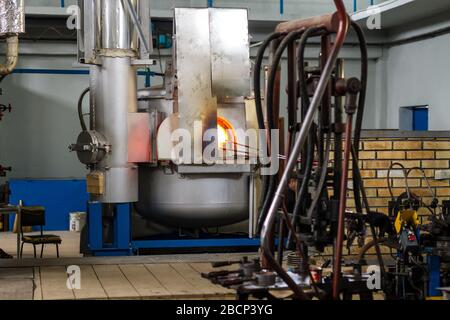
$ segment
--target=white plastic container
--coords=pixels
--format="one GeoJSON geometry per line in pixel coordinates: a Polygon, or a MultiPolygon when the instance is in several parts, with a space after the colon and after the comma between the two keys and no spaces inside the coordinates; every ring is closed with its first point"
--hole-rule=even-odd
{"type": "Polygon", "coordinates": [[[75,213],[70,213],[70,219],[69,230],[72,232],[81,232],[86,223],[86,213],[84,212],[73,212],[75,213]]]}

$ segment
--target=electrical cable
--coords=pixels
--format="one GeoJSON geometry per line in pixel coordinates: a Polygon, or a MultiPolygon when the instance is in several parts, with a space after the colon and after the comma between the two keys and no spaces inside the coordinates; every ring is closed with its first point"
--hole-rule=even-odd
{"type": "Polygon", "coordinates": [[[82,110],[83,102],[84,98],[89,91],[90,93],[90,89],[89,87],[85,89],[84,90],[81,94],[78,101],[78,115],[82,131],[87,131],[87,127],[85,122],[84,117],[82,110]]]}
{"type": "MultiPolygon", "coordinates": [[[[368,202],[367,194],[365,188],[361,175],[361,172],[359,166],[359,161],[355,147],[355,145],[353,145],[351,150],[353,159],[356,159],[355,166],[356,164],[355,171],[356,179],[359,183],[360,189],[367,214],[371,212],[370,206],[368,202]]],[[[369,224],[374,242],[377,257],[379,265],[383,276],[386,271],[384,267],[384,263],[378,241],[378,236],[374,225],[372,221],[369,221],[369,224]]]]}
{"type": "MultiPolygon", "coordinates": [[[[280,43],[273,57],[272,65],[270,69],[267,90],[267,95],[266,110],[268,126],[267,131],[270,131],[276,129],[277,125],[274,120],[274,112],[273,108],[274,100],[274,93],[276,76],[278,72],[278,68],[283,54],[288,45],[294,41],[296,41],[301,34],[305,31],[301,30],[289,33],[280,43]]],[[[272,199],[277,187],[277,175],[274,174],[269,177],[269,184],[267,193],[263,202],[263,205],[261,209],[258,224],[258,233],[261,231],[272,201],[272,199]]]]}
{"type": "MultiPolygon", "coordinates": [[[[253,80],[255,100],[255,105],[258,125],[260,132],[265,135],[260,139],[265,140],[266,146],[268,146],[267,139],[267,132],[264,119],[264,115],[262,106],[261,87],[261,72],[262,64],[264,57],[266,51],[269,45],[276,39],[280,38],[284,34],[276,32],[269,35],[264,41],[259,48],[256,58],[254,70],[254,75],[253,80]]],[[[269,181],[270,179],[268,175],[264,175],[262,178],[262,191],[261,202],[258,206],[258,209],[261,208],[259,215],[258,226],[258,231],[259,233],[262,223],[262,209],[264,206],[264,202],[269,189],[269,181]]]]}
{"type": "MultiPolygon", "coordinates": [[[[365,104],[367,92],[368,72],[368,54],[367,43],[362,28],[356,22],[352,21],[351,26],[356,33],[358,40],[360,48],[361,58],[361,77],[360,81],[362,86],[359,95],[358,109],[357,112],[354,133],[354,140],[353,144],[356,152],[356,159],[359,159],[359,154],[361,134],[365,108],[365,104]]],[[[360,193],[360,182],[355,177],[355,165],[356,161],[354,157],[353,162],[354,166],[353,171],[353,182],[355,205],[357,211],[360,212],[362,211],[362,207],[360,193]]]]}
{"type": "MultiPolygon", "coordinates": [[[[290,33],[282,40],[273,57],[273,60],[269,75],[267,93],[267,101],[266,105],[268,122],[268,129],[270,130],[275,129],[274,112],[273,112],[275,81],[278,71],[278,67],[283,53],[289,44],[297,40],[300,35],[305,31],[300,30],[298,31],[294,31],[290,33]]],[[[278,274],[286,283],[299,300],[308,300],[309,298],[303,291],[276,260],[273,255],[270,249],[263,245],[263,253],[267,262],[278,274]]],[[[259,224],[258,227],[260,231],[262,228],[262,224],[265,223],[266,217],[271,203],[272,197],[276,189],[277,185],[276,181],[277,179],[276,175],[272,175],[270,178],[268,194],[266,196],[263,207],[261,211],[259,224]]]]}
{"type": "Polygon", "coordinates": [[[306,217],[303,223],[311,223],[313,214],[317,206],[317,204],[324,191],[326,191],[325,184],[327,180],[328,172],[328,163],[330,158],[331,150],[331,132],[328,132],[326,136],[326,142],[324,158],[324,162],[322,165],[322,169],[320,175],[319,182],[317,186],[316,193],[312,201],[311,205],[309,209],[306,217]]]}
{"type": "Polygon", "coordinates": [[[391,197],[392,201],[395,201],[395,198],[393,194],[391,183],[391,177],[390,179],[391,172],[393,169],[393,168],[397,166],[401,168],[403,172],[404,176],[405,183],[405,187],[407,191],[408,199],[412,198],[411,197],[410,188],[409,189],[408,178],[408,174],[406,169],[401,163],[395,162],[393,163],[392,163],[388,170],[387,175],[387,181],[388,187],[391,197]]]}
{"type": "MultiPolygon", "coordinates": [[[[312,136],[317,129],[314,124],[311,127],[310,135],[308,138],[306,150],[306,158],[305,165],[302,169],[301,173],[302,177],[302,182],[298,192],[298,194],[293,212],[292,224],[296,226],[298,218],[305,202],[305,196],[308,189],[309,180],[310,180],[312,172],[314,156],[314,148],[315,148],[312,136]]],[[[303,108],[302,109],[302,120],[309,107],[310,100],[307,88],[307,81],[304,66],[304,55],[307,41],[313,34],[322,29],[323,28],[307,28],[300,39],[298,46],[297,59],[298,68],[299,88],[303,108]]],[[[290,246],[292,239],[291,231],[288,236],[288,246],[290,246]]]]}

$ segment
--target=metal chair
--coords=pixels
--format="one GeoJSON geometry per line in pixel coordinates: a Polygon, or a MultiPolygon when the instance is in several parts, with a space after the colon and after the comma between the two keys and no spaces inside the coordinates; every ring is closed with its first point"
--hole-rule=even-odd
{"type": "Polygon", "coordinates": [[[60,236],[48,234],[44,234],[43,229],[45,225],[45,208],[41,207],[23,207],[21,214],[20,232],[22,244],[21,245],[20,256],[22,259],[24,245],[25,243],[32,244],[34,249],[34,258],[37,259],[36,246],[41,244],[41,253],[40,258],[44,258],[43,257],[44,248],[46,244],[54,244],[56,248],[57,257],[59,258],[59,245],[63,242],[60,236]],[[36,235],[25,235],[23,228],[25,227],[40,227],[40,234],[36,235]]]}

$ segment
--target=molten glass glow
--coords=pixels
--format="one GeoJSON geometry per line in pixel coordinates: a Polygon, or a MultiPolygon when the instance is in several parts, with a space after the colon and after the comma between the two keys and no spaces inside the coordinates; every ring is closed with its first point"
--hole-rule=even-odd
{"type": "Polygon", "coordinates": [[[220,117],[219,117],[217,121],[218,125],[217,127],[218,131],[218,144],[220,148],[227,148],[227,147],[231,142],[231,147],[232,151],[235,147],[233,146],[236,141],[233,127],[232,126],[228,121],[220,117]]]}

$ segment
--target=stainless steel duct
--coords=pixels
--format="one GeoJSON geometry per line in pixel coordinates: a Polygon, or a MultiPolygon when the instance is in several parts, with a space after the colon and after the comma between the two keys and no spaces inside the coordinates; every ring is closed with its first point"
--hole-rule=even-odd
{"type": "MultiPolygon", "coordinates": [[[[132,20],[131,20],[123,1],[113,0],[102,0],[102,11],[101,15],[102,35],[102,48],[107,49],[126,49],[137,50],[138,43],[137,40],[137,35],[132,20]]],[[[136,11],[138,7],[138,0],[133,0],[132,3],[136,11]]]]}
{"type": "Polygon", "coordinates": [[[18,59],[18,51],[19,45],[18,34],[25,32],[24,0],[2,0],[0,3],[0,38],[6,37],[7,48],[5,55],[5,62],[0,65],[0,74],[1,78],[11,73],[17,65],[18,59]]]}
{"type": "Polygon", "coordinates": [[[126,7],[124,1],[110,0],[99,0],[94,6],[92,2],[81,1],[83,17],[83,30],[79,33],[83,49],[80,62],[91,64],[90,94],[91,112],[90,131],[85,130],[79,137],[77,143],[71,146],[72,150],[78,152],[79,159],[89,159],[81,162],[90,166],[91,172],[88,176],[88,189],[91,190],[92,200],[104,203],[130,203],[138,201],[138,170],[137,163],[143,158],[142,154],[145,150],[136,138],[144,136],[146,132],[142,132],[143,123],[148,126],[149,114],[137,114],[137,73],[133,61],[139,57],[139,44],[135,27],[128,11],[133,10],[137,11],[140,3],[138,0],[128,1],[126,7]],[[100,157],[92,156],[101,153],[100,157]]]}
{"type": "MultiPolygon", "coordinates": [[[[129,161],[129,114],[137,112],[137,82],[136,71],[131,62],[132,58],[136,57],[137,53],[136,32],[122,1],[112,0],[103,0],[99,17],[101,21],[101,44],[100,52],[101,66],[92,68],[96,70],[94,78],[97,82],[92,89],[95,97],[95,130],[105,136],[111,146],[111,150],[98,166],[105,173],[105,187],[104,194],[95,199],[105,203],[121,203],[138,201],[138,174],[137,165],[129,161]]],[[[133,5],[137,5],[137,1],[133,1],[133,5]]]]}

